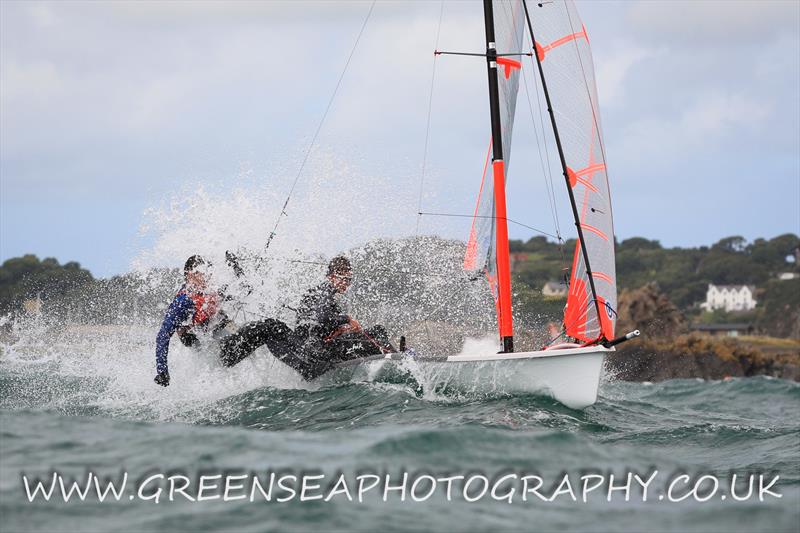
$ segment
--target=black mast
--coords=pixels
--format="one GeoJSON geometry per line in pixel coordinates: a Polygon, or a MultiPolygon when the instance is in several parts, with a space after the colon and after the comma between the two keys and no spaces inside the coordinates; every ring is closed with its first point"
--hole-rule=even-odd
{"type": "Polygon", "coordinates": [[[496,232],[495,239],[498,280],[499,324],[504,353],[514,352],[509,252],[505,197],[505,169],[503,159],[503,146],[497,63],[498,56],[496,47],[494,18],[492,0],[484,0],[484,10],[486,41],[486,51],[492,136],[493,158],[493,178],[495,182],[495,219],[496,232]]]}
{"type": "Polygon", "coordinates": [[[497,74],[497,54],[495,38],[495,31],[492,0],[484,0],[485,29],[487,46],[486,59],[487,57],[490,106],[493,150],[493,160],[503,160],[502,132],[499,99],[499,90],[497,74]]]}
{"type": "MultiPolygon", "coordinates": [[[[539,73],[550,119],[553,130],[563,172],[566,183],[573,214],[582,253],[598,317],[598,328],[600,325],[600,308],[592,272],[576,202],[570,183],[566,161],[545,78],[542,65],[541,60],[536,49],[536,42],[526,0],[522,0],[529,31],[534,50],[533,54],[536,58],[539,73]]],[[[602,327],[600,330],[602,336],[602,327]]]]}

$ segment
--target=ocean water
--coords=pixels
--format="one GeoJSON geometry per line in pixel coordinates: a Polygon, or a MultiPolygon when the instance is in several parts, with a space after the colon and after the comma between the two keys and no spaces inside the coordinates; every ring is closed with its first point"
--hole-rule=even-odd
{"type": "MultiPolygon", "coordinates": [[[[217,367],[211,359],[176,348],[173,354],[173,384],[166,390],[152,384],[150,338],[139,333],[117,334],[110,345],[88,334],[45,352],[6,346],[0,366],[0,508],[3,531],[269,531],[277,530],[436,531],[797,531],[800,527],[800,384],[775,379],[753,378],[714,382],[679,380],[653,384],[620,382],[606,375],[597,404],[580,412],[549,399],[533,395],[476,397],[428,390],[411,375],[389,381],[354,383],[325,388],[305,384],[279,363],[262,354],[231,370],[217,367]],[[89,473],[104,482],[128,480],[120,501],[89,496],[64,502],[57,488],[48,502],[40,496],[30,502],[22,477],[50,482],[54,473],[84,485],[89,473]],[[169,479],[181,486],[185,477],[195,500],[201,476],[219,480],[238,475],[248,480],[241,499],[223,498],[222,489],[206,491],[220,498],[193,502],[179,493],[169,495],[169,479]],[[322,487],[306,493],[324,498],[302,501],[287,490],[274,489],[270,501],[259,491],[251,502],[251,476],[257,476],[266,492],[270,473],[280,476],[323,476],[309,479],[322,487]],[[646,478],[656,471],[645,502],[634,480],[627,502],[623,490],[607,492],[608,475],[624,486],[629,471],[646,478]],[[438,480],[457,475],[449,500],[443,482],[437,480],[433,494],[426,499],[425,474],[438,480]],[[380,485],[357,496],[359,476],[378,476],[380,485]],[[404,502],[399,488],[383,494],[385,475],[398,487],[405,472],[409,475],[404,502]],[[602,476],[604,485],[584,494],[582,476],[602,476]],[[341,493],[324,501],[341,475],[351,498],[341,493]],[[530,491],[535,479],[522,486],[523,476],[541,477],[540,497],[530,491]],[[740,501],[734,500],[729,489],[732,474],[737,474],[740,501]],[[776,475],[779,479],[759,499],[758,475],[766,486],[776,475]],[[755,475],[755,490],[745,499],[748,475],[755,475]],[[676,502],[704,475],[697,492],[676,502]],[[411,482],[422,478],[414,493],[421,502],[411,499],[411,482]],[[482,487],[481,475],[489,481],[486,494],[477,499],[482,487]],[[708,496],[714,478],[719,482],[718,492],[708,496]],[[158,502],[150,498],[161,488],[158,502]],[[689,475],[688,485],[677,477],[689,475]]],[[[285,480],[299,494],[301,484],[285,480]]]]}

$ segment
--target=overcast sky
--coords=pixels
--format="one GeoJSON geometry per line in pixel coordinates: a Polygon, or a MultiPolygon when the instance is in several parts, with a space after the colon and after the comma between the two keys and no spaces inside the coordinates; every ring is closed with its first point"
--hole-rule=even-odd
{"type": "MultiPolygon", "coordinates": [[[[213,233],[217,241],[247,231],[249,243],[263,242],[289,189],[371,3],[365,2],[17,2],[2,0],[0,12],[0,260],[27,253],[78,261],[100,276],[124,272],[144,256],[152,263],[179,264],[186,249],[198,248],[213,233]],[[228,228],[217,235],[208,226],[228,228]]],[[[644,235],[669,246],[710,244],[725,236],[768,237],[800,230],[800,3],[795,1],[585,2],[577,2],[593,48],[618,239],[644,235]]],[[[441,3],[437,2],[377,2],[289,208],[280,239],[315,233],[325,236],[326,253],[370,237],[414,234],[434,50],[441,3]]],[[[485,65],[478,59],[442,55],[437,62],[422,209],[471,213],[481,174],[489,133],[485,65]]],[[[510,218],[552,233],[554,229],[532,123],[521,91],[508,188],[510,218]]],[[[483,48],[482,8],[479,2],[444,2],[439,49],[477,51],[483,48]]],[[[464,223],[422,218],[419,232],[467,236],[464,223]]],[[[568,238],[570,225],[563,183],[556,180],[560,227],[568,238]]],[[[535,232],[512,225],[512,238],[530,238],[535,232]]]]}

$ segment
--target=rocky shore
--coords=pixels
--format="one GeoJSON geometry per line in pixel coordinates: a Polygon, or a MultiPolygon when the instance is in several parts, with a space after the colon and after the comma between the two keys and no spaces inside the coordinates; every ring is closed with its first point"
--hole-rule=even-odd
{"type": "Polygon", "coordinates": [[[766,337],[719,338],[696,334],[685,334],[672,339],[644,339],[623,344],[607,358],[606,368],[618,379],[629,381],[659,381],[684,378],[700,378],[710,380],[718,380],[730,377],[741,377],[764,375],[800,382],[800,341],[789,339],[777,339],[766,337]]]}

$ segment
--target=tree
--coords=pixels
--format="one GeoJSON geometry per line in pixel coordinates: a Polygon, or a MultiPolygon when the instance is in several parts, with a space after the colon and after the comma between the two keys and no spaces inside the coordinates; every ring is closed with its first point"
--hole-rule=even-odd
{"type": "Polygon", "coordinates": [[[78,262],[70,262],[62,266],[56,258],[46,258],[40,261],[36,255],[29,254],[24,256],[7,260],[0,267],[0,312],[8,312],[19,307],[24,300],[39,296],[43,302],[51,302],[62,297],[71,291],[92,282],[93,278],[90,272],[80,267],[78,262]]]}

